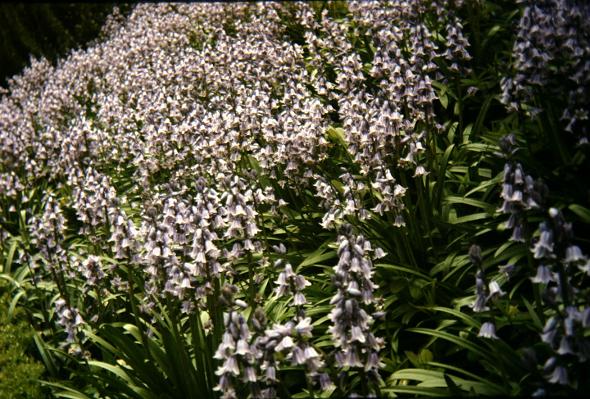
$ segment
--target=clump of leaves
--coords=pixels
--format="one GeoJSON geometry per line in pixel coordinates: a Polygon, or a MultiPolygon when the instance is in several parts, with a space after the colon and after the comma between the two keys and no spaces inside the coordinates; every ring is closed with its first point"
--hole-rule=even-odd
{"type": "Polygon", "coordinates": [[[26,352],[33,341],[34,332],[20,311],[15,313],[10,312],[9,296],[5,286],[0,283],[0,397],[10,399],[38,398],[43,396],[40,383],[38,381],[44,371],[44,366],[26,352]]]}

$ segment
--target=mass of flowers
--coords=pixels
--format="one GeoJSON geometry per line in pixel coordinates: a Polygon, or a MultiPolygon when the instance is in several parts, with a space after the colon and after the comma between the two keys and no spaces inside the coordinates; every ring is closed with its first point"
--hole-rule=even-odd
{"type": "Polygon", "coordinates": [[[550,0],[539,2],[398,0],[390,1],[137,4],[127,18],[114,11],[96,41],[55,64],[36,58],[4,88],[0,104],[0,267],[16,307],[25,309],[36,333],[32,352],[46,367],[40,384],[49,397],[136,398],[359,397],[568,394],[588,386],[590,349],[589,186],[583,176],[588,164],[588,125],[590,73],[590,6],[582,1],[550,0]]]}

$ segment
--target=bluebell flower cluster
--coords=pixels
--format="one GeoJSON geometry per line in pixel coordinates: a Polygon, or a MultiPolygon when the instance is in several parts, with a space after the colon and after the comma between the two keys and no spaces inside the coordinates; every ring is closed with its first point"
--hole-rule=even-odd
{"type": "Polygon", "coordinates": [[[586,337],[589,326],[590,305],[587,299],[580,295],[579,274],[587,275],[588,259],[573,241],[574,237],[571,223],[566,222],[560,210],[551,207],[548,212],[549,219],[541,223],[539,229],[540,235],[531,251],[535,259],[539,259],[541,263],[538,267],[537,275],[531,279],[535,284],[539,284],[543,287],[545,303],[553,308],[552,316],[547,319],[540,338],[552,349],[553,353],[545,363],[544,370],[549,382],[565,385],[575,385],[576,379],[571,375],[575,373],[576,364],[580,365],[585,363],[590,357],[590,340],[586,337]]]}
{"type": "Polygon", "coordinates": [[[503,79],[502,83],[503,95],[502,100],[510,109],[526,111],[533,116],[542,111],[534,100],[534,96],[540,94],[562,96],[566,104],[561,115],[565,131],[574,134],[580,144],[587,143],[589,131],[588,112],[590,80],[590,6],[586,1],[564,0],[545,0],[541,1],[525,1],[518,27],[517,35],[513,50],[514,75],[503,79]],[[546,92],[548,87],[554,87],[553,91],[546,92]],[[563,93],[564,86],[568,88],[566,93],[563,93]]]}
{"type": "MultiPolygon", "coordinates": [[[[499,283],[494,279],[488,285],[482,264],[483,261],[480,246],[473,244],[469,250],[469,257],[470,261],[476,270],[475,280],[476,282],[476,297],[472,307],[473,311],[477,313],[485,312],[491,310],[487,303],[491,300],[505,295],[505,292],[501,290],[499,283]]],[[[487,321],[482,324],[478,333],[479,337],[491,339],[498,339],[496,332],[496,327],[494,321],[487,321]]]]}
{"type": "MultiPolygon", "coordinates": [[[[53,273],[64,273],[67,269],[67,256],[63,244],[65,237],[66,225],[66,221],[61,208],[54,195],[48,194],[45,199],[45,204],[43,214],[39,217],[33,217],[30,222],[31,237],[48,269],[53,273]]],[[[38,272],[43,273],[43,269],[38,272]]]]}
{"type": "Polygon", "coordinates": [[[343,225],[338,240],[338,264],[334,267],[333,284],[337,288],[337,292],[330,302],[333,308],[330,314],[331,325],[329,329],[336,350],[334,356],[337,366],[342,369],[346,368],[359,369],[363,370],[369,379],[376,383],[380,379],[378,371],[382,364],[379,357],[379,352],[384,344],[383,339],[375,336],[371,331],[371,327],[378,312],[371,314],[371,308],[375,308],[376,300],[373,292],[379,287],[371,281],[373,274],[371,256],[373,249],[370,242],[361,235],[354,234],[350,225],[343,225]]]}
{"type": "Polygon", "coordinates": [[[539,209],[543,204],[543,195],[546,189],[540,181],[535,182],[531,176],[526,174],[521,164],[513,158],[518,149],[516,143],[514,134],[510,134],[500,139],[500,147],[502,151],[502,156],[507,159],[504,168],[502,188],[500,196],[503,200],[502,206],[500,207],[499,211],[505,214],[510,214],[509,218],[505,225],[507,229],[512,229],[512,235],[510,240],[518,242],[525,242],[526,216],[527,211],[533,209],[539,209]]]}
{"type": "Polygon", "coordinates": [[[229,307],[229,312],[224,313],[224,324],[225,330],[220,344],[213,358],[223,361],[215,372],[219,377],[219,383],[214,389],[222,392],[222,398],[237,398],[238,394],[236,390],[240,382],[247,384],[251,393],[255,397],[260,397],[260,391],[257,383],[259,379],[257,363],[258,351],[251,341],[253,337],[246,320],[238,309],[248,306],[241,300],[233,299],[238,287],[228,285],[223,288],[221,300],[229,307]]]}
{"type": "MultiPolygon", "coordinates": [[[[534,274],[530,279],[532,283],[539,286],[544,304],[551,309],[543,330],[540,335],[541,340],[550,347],[553,352],[542,368],[547,380],[550,384],[575,385],[577,380],[573,377],[576,364],[585,363],[590,352],[590,343],[585,337],[586,325],[584,319],[584,313],[590,313],[587,300],[581,294],[580,285],[588,271],[588,259],[583,253],[580,247],[575,243],[572,224],[566,221],[561,211],[552,207],[546,211],[547,218],[539,223],[538,229],[533,239],[529,241],[533,233],[524,229],[531,210],[546,210],[547,187],[540,181],[534,182],[531,176],[525,174],[521,165],[513,161],[517,148],[514,135],[508,135],[501,139],[500,146],[507,161],[505,168],[501,197],[504,201],[500,211],[511,215],[506,227],[514,229],[510,240],[530,244],[530,251],[535,262],[535,270],[531,270],[534,274]]],[[[475,308],[484,309],[485,301],[483,291],[479,289],[475,308]]],[[[479,332],[481,336],[493,336],[490,325],[486,325],[486,331],[479,332]]],[[[546,392],[543,388],[539,388],[538,395],[546,392]]],[[[509,265],[512,270],[515,265],[509,265]]]]}

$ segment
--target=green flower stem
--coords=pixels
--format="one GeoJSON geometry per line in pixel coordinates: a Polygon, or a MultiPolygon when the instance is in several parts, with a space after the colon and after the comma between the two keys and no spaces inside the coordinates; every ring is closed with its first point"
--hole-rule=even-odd
{"type": "MultiPolygon", "coordinates": [[[[413,242],[416,243],[421,253],[425,253],[425,247],[422,236],[419,232],[419,229],[416,217],[416,212],[413,212],[413,206],[409,203],[410,199],[408,196],[403,196],[406,203],[406,214],[409,218],[409,226],[406,226],[405,231],[406,234],[402,234],[402,240],[411,263],[416,269],[418,266],[408,237],[411,233],[413,237],[413,242]]],[[[400,173],[400,179],[404,187],[409,187],[407,179],[404,173],[400,173]]]]}
{"type": "Polygon", "coordinates": [[[137,307],[136,300],[134,293],[134,283],[133,276],[131,268],[131,263],[128,262],[126,266],[127,266],[128,290],[127,295],[128,295],[131,308],[134,319],[140,333],[141,340],[146,352],[148,358],[151,364],[154,360],[148,343],[147,337],[144,330],[142,325],[137,307]]]}
{"type": "Polygon", "coordinates": [[[418,207],[422,216],[424,224],[426,231],[424,232],[428,237],[429,243],[431,248],[434,248],[434,244],[430,233],[432,229],[430,222],[433,218],[432,207],[428,195],[426,195],[423,185],[423,180],[421,176],[418,176],[415,178],[416,182],[418,201],[418,207]]]}
{"type": "MultiPolygon", "coordinates": [[[[534,264],[533,256],[530,250],[528,250],[532,245],[532,233],[529,233],[529,229],[527,227],[528,224],[526,218],[525,218],[523,222],[523,226],[526,232],[525,244],[527,249],[527,261],[529,269],[531,273],[535,273],[536,268],[534,264]]],[[[545,315],[543,309],[543,304],[541,292],[541,288],[539,284],[533,284],[533,292],[535,300],[535,306],[537,314],[543,324],[545,323],[545,315]]]]}

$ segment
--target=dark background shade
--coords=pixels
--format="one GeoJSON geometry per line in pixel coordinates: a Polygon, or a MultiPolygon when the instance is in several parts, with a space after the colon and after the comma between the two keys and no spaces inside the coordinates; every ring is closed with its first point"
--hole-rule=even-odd
{"type": "MultiPolygon", "coordinates": [[[[7,79],[20,72],[30,61],[30,55],[37,57],[43,56],[54,63],[57,59],[66,55],[68,51],[74,48],[83,48],[89,42],[97,37],[107,17],[113,10],[115,3],[0,3],[0,86],[7,87],[7,79]]],[[[132,4],[117,4],[122,14],[128,14],[132,8],[132,4]]]]}

